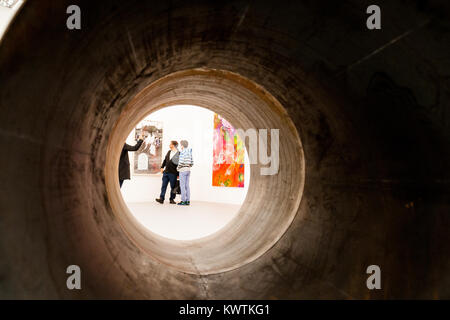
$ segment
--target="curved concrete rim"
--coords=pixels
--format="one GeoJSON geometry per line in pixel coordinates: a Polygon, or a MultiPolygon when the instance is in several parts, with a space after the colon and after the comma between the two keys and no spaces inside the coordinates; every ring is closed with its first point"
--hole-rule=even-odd
{"type": "Polygon", "coordinates": [[[302,195],[305,175],[304,157],[301,142],[295,126],[280,103],[265,89],[253,82],[235,73],[222,70],[201,68],[175,72],[155,81],[140,92],[127,104],[113,128],[108,143],[105,168],[105,182],[110,205],[122,228],[128,236],[142,251],[161,262],[186,273],[199,274],[214,274],[236,269],[258,258],[273,246],[285,233],[298,211],[302,195]],[[143,227],[131,213],[120,194],[117,173],[119,157],[122,146],[129,133],[142,118],[160,108],[176,105],[194,105],[206,108],[222,115],[236,128],[246,130],[250,128],[261,129],[280,129],[279,157],[280,161],[278,175],[260,175],[260,168],[268,165],[251,164],[251,181],[246,198],[239,211],[227,225],[213,234],[202,238],[184,241],[165,238],[143,227]],[[281,196],[280,190],[290,190],[288,198],[281,196]]]}

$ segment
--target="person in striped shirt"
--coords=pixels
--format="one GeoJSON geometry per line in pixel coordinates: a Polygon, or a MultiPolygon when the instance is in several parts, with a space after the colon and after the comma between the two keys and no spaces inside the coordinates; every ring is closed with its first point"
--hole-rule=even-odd
{"type": "Polygon", "coordinates": [[[181,147],[181,151],[179,155],[179,159],[177,169],[179,173],[180,186],[181,196],[181,202],[178,203],[178,205],[190,205],[190,188],[189,184],[190,174],[190,170],[193,165],[192,149],[188,147],[188,141],[182,139],[180,142],[181,147]]]}

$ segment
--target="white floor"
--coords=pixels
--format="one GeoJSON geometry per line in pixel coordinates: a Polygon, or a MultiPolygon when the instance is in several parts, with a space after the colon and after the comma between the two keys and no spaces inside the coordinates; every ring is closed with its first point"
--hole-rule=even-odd
{"type": "Polygon", "coordinates": [[[240,205],[218,203],[193,201],[190,206],[180,206],[175,204],[171,204],[166,200],[164,204],[160,204],[155,201],[151,202],[127,202],[128,207],[135,217],[147,228],[153,232],[165,237],[178,240],[188,240],[200,238],[211,234],[217,231],[226,225],[234,216],[239,211],[240,205]]]}

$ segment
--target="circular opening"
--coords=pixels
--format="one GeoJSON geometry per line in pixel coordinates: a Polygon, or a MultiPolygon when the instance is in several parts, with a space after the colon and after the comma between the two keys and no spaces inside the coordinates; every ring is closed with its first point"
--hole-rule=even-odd
{"type": "Polygon", "coordinates": [[[146,87],[129,102],[122,112],[110,135],[106,156],[105,179],[108,196],[113,211],[123,229],[134,243],[143,251],[155,259],[184,272],[195,274],[212,274],[234,269],[253,261],[267,251],[282,237],[297,213],[302,194],[304,182],[304,157],[300,139],[293,123],[280,103],[266,90],[252,81],[233,72],[211,69],[193,69],[174,73],[160,79],[146,87]],[[206,108],[221,115],[236,127],[248,133],[249,139],[242,135],[249,153],[251,172],[251,184],[244,202],[235,217],[223,228],[209,236],[198,239],[179,241],[163,237],[143,227],[132,214],[121,196],[117,174],[120,153],[123,143],[136,124],[147,115],[164,107],[175,105],[194,105],[206,108]]]}
{"type": "Polygon", "coordinates": [[[150,231],[167,238],[175,240],[193,240],[213,234],[229,223],[238,212],[245,199],[250,181],[250,169],[248,156],[245,148],[234,127],[224,118],[210,110],[201,107],[188,105],[178,105],[163,108],[146,116],[138,122],[128,136],[121,154],[119,180],[124,179],[121,183],[121,194],[134,218],[150,231]],[[166,156],[175,156],[176,163],[182,149],[180,140],[188,141],[188,147],[192,152],[194,164],[189,170],[189,199],[183,199],[181,192],[181,178],[175,164],[171,159],[167,160],[166,156]],[[178,142],[170,154],[172,141],[178,142]],[[189,201],[189,205],[182,205],[182,200],[189,201]],[[165,172],[160,172],[163,164],[165,172]],[[144,142],[139,142],[140,137],[144,142]]]}

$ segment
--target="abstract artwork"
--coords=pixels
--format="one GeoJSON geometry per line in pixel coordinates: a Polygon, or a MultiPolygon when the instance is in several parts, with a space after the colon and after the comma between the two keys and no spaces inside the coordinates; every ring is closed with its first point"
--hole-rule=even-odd
{"type": "Polygon", "coordinates": [[[213,155],[213,164],[212,185],[220,187],[244,187],[244,162],[245,148],[243,142],[236,133],[236,131],[231,124],[219,115],[214,113],[213,155]]]}
{"type": "Polygon", "coordinates": [[[142,132],[144,136],[144,142],[138,151],[134,153],[133,170],[133,174],[155,174],[159,173],[162,160],[162,137],[163,127],[162,122],[148,120],[144,120],[139,123],[135,129],[135,136],[136,141],[142,132]]]}

